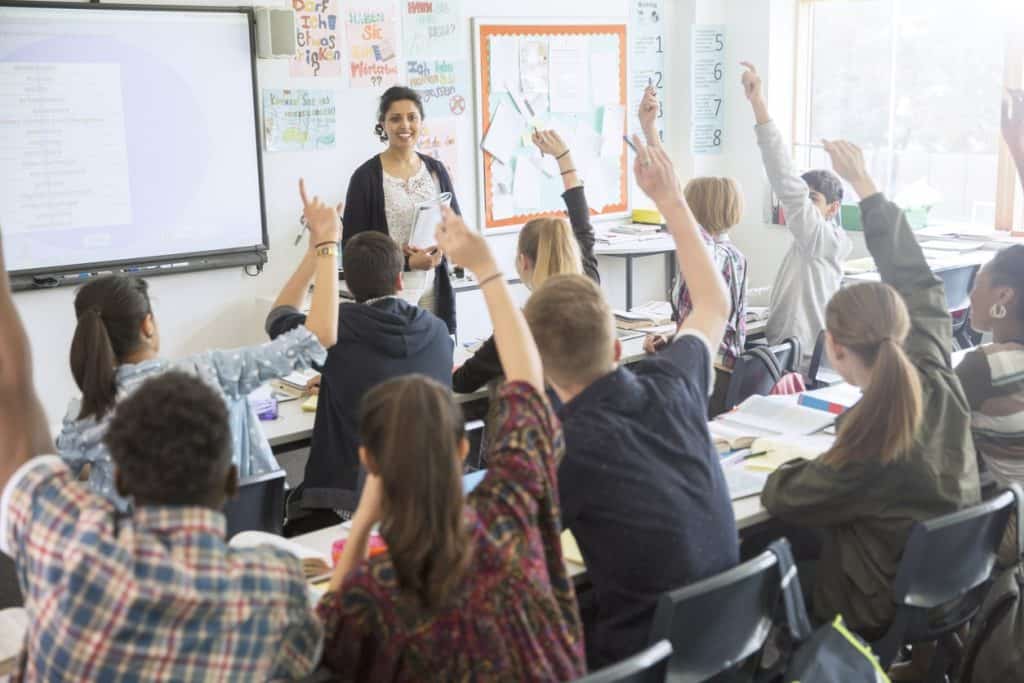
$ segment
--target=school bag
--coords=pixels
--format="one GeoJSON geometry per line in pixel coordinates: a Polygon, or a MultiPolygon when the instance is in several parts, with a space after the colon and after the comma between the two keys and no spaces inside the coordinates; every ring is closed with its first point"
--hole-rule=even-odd
{"type": "Polygon", "coordinates": [[[966,651],[958,680],[964,683],[1002,683],[1012,681],[1024,681],[1024,601],[1022,597],[1024,582],[1024,556],[1020,553],[1024,545],[1024,514],[1022,510],[1020,489],[1013,487],[1017,502],[1015,513],[1017,562],[998,575],[985,598],[971,628],[966,647],[966,651]]]}
{"type": "Polygon", "coordinates": [[[783,681],[803,683],[888,683],[889,679],[867,643],[846,628],[839,614],[832,622],[812,630],[789,545],[774,542],[769,548],[776,554],[783,579],[782,592],[790,638],[794,644],[788,659],[783,666],[783,681]]]}

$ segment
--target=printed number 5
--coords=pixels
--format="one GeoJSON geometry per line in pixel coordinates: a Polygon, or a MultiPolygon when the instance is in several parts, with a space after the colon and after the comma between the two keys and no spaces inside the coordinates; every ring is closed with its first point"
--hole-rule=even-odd
{"type": "Polygon", "coordinates": [[[720,33],[716,33],[715,35],[716,51],[721,51],[724,47],[723,35],[720,33]]]}

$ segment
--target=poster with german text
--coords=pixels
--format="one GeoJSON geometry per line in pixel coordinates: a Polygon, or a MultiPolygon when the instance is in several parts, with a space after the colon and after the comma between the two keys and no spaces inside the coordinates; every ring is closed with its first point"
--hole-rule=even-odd
{"type": "Polygon", "coordinates": [[[466,60],[460,58],[460,48],[464,41],[461,0],[406,0],[403,4],[403,52],[406,62],[407,84],[418,92],[423,100],[427,117],[459,116],[465,111],[469,95],[469,67],[466,60]]]}
{"type": "Polygon", "coordinates": [[[263,124],[266,150],[270,152],[283,151],[299,151],[333,149],[336,144],[336,115],[335,92],[331,90],[269,90],[263,90],[263,124]]]}
{"type": "Polygon", "coordinates": [[[396,84],[399,78],[398,35],[398,2],[385,0],[373,2],[361,1],[344,3],[344,10],[349,66],[350,85],[355,88],[359,87],[381,89],[396,84]]]}
{"type": "Polygon", "coordinates": [[[456,134],[457,128],[457,119],[452,117],[444,118],[426,118],[420,126],[420,135],[417,147],[418,151],[442,162],[452,177],[453,183],[456,182],[457,173],[458,147],[456,134]]]}
{"type": "Polygon", "coordinates": [[[297,50],[290,64],[290,76],[295,77],[329,77],[336,78],[342,76],[342,48],[339,30],[339,0],[292,0],[291,5],[295,12],[295,22],[297,50]]]}

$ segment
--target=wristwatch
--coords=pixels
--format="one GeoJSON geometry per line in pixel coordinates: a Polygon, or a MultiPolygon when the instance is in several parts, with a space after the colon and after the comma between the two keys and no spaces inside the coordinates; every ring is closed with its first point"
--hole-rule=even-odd
{"type": "Polygon", "coordinates": [[[318,256],[337,256],[337,244],[328,244],[316,248],[314,253],[318,256]]]}

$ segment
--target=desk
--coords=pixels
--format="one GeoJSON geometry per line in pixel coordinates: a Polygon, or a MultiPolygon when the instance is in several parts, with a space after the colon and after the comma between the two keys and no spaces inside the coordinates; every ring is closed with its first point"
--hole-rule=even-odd
{"type": "Polygon", "coordinates": [[[657,238],[617,242],[613,244],[603,244],[599,242],[595,247],[594,252],[596,256],[604,256],[624,259],[626,270],[626,288],[625,303],[626,311],[633,308],[633,261],[637,258],[656,255],[665,255],[667,300],[671,300],[671,289],[676,270],[675,244],[673,238],[666,233],[660,233],[657,238]]]}

